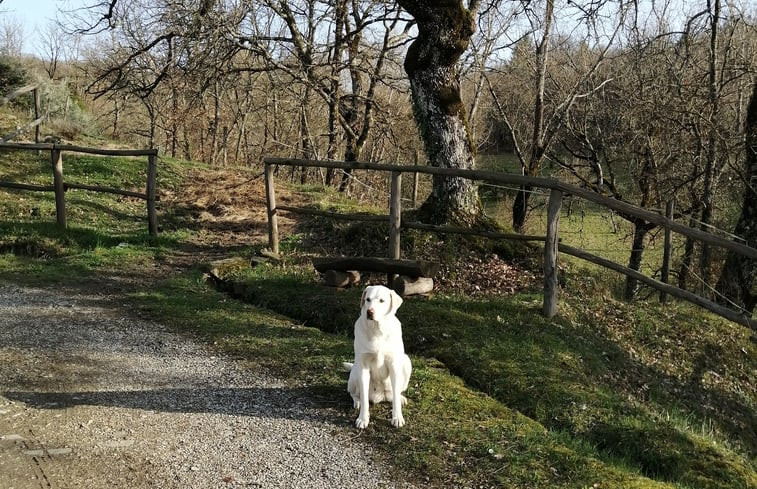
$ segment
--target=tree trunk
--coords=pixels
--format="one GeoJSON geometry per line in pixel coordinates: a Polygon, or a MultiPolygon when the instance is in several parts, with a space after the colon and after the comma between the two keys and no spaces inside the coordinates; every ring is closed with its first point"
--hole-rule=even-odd
{"type": "Polygon", "coordinates": [[[210,134],[210,146],[211,144],[209,162],[211,166],[215,165],[216,161],[218,145],[218,133],[220,117],[220,113],[219,88],[217,80],[214,85],[213,98],[213,116],[210,134]]]}
{"type": "MultiPolygon", "coordinates": [[[[735,234],[745,239],[748,245],[753,247],[757,246],[757,84],[755,82],[746,117],[746,152],[745,165],[747,184],[744,194],[742,212],[735,228],[735,234]]],[[[718,292],[718,302],[727,306],[742,308],[751,315],[757,301],[757,296],[752,293],[752,288],[757,271],[757,263],[753,260],[731,251],[728,255],[716,288],[718,292]]]]}
{"type": "MultiPolygon", "coordinates": [[[[326,156],[327,160],[332,160],[336,158],[337,144],[337,131],[339,115],[339,106],[341,102],[340,83],[342,53],[344,40],[344,24],[343,20],[346,14],[347,5],[345,0],[339,0],[335,3],[334,46],[331,60],[332,74],[329,89],[328,141],[326,156]]],[[[325,181],[325,186],[331,186],[336,169],[327,169],[325,181]]]]}
{"type": "MultiPolygon", "coordinates": [[[[461,0],[399,0],[399,4],[416,19],[418,30],[418,36],[408,49],[404,65],[410,81],[415,119],[430,165],[443,168],[473,169],[475,165],[474,150],[458,80],[457,65],[461,55],[467,47],[475,28],[473,14],[463,6],[461,0]]],[[[420,210],[434,224],[451,222],[470,225],[478,219],[482,209],[477,189],[472,181],[461,178],[445,178],[434,176],[431,194],[420,210]]]]}
{"type": "MultiPolygon", "coordinates": [[[[554,0],[547,0],[545,7],[544,24],[544,31],[542,39],[536,47],[535,53],[537,68],[534,105],[533,128],[531,143],[531,154],[528,162],[522,161],[522,174],[526,176],[532,176],[536,175],[544,159],[546,153],[545,140],[545,91],[551,34],[554,12],[554,0]]],[[[513,229],[517,232],[523,232],[528,212],[528,205],[532,188],[528,186],[521,186],[513,203],[513,229]]]]}
{"type": "MultiPolygon", "coordinates": [[[[344,118],[347,126],[345,130],[345,144],[344,157],[346,162],[358,161],[363,146],[358,141],[359,126],[360,124],[358,111],[359,99],[363,97],[363,84],[361,72],[357,65],[358,61],[358,55],[362,34],[360,30],[356,29],[356,33],[352,35],[347,46],[347,51],[349,63],[349,71],[351,83],[351,94],[345,97],[343,108],[345,112],[344,118]]],[[[346,192],[350,185],[352,170],[345,168],[339,188],[339,192],[346,192]]],[[[346,12],[342,20],[345,24],[345,30],[350,31],[349,21],[346,12]]]]}
{"type": "MultiPolygon", "coordinates": [[[[685,290],[689,290],[687,285],[691,270],[692,265],[694,261],[695,241],[692,237],[687,237],[685,241],[684,252],[682,256],[678,274],[678,287],[685,290]]],[[[689,193],[690,198],[693,204],[690,210],[691,217],[689,220],[689,227],[696,228],[698,224],[694,216],[698,216],[701,212],[701,201],[700,197],[692,183],[689,193]]],[[[692,169],[691,177],[693,183],[700,171],[696,164],[692,169]]]]}
{"type": "Polygon", "coordinates": [[[179,105],[178,100],[179,95],[176,87],[172,87],[171,95],[172,99],[172,111],[171,118],[170,149],[171,158],[176,158],[177,154],[178,140],[179,105]]]}
{"type": "MultiPolygon", "coordinates": [[[[308,160],[313,158],[314,152],[312,144],[309,124],[307,110],[310,99],[311,90],[310,86],[306,86],[303,98],[303,104],[300,111],[300,132],[301,154],[303,159],[308,160]]],[[[300,183],[304,185],[307,181],[308,167],[301,167],[301,174],[300,183]]]]}
{"type": "Polygon", "coordinates": [[[513,210],[512,214],[513,218],[513,229],[517,232],[523,233],[525,224],[528,213],[528,206],[531,190],[532,192],[532,187],[528,186],[521,186],[518,190],[513,205],[513,210]]]}
{"type": "MultiPolygon", "coordinates": [[[[719,74],[719,28],[721,5],[720,0],[716,0],[712,3],[708,2],[708,6],[712,6],[710,18],[710,34],[708,86],[709,124],[707,146],[707,155],[704,179],[704,185],[702,198],[703,206],[701,230],[708,232],[713,219],[714,196],[718,175],[721,171],[717,166],[719,139],[718,130],[720,98],[718,82],[719,74]]],[[[711,283],[710,269],[712,252],[708,243],[703,243],[700,258],[700,275],[705,284],[711,283]]]]}
{"type": "Polygon", "coordinates": [[[114,100],[114,110],[113,115],[114,113],[113,123],[112,136],[117,139],[119,136],[118,132],[119,128],[119,106],[118,99],[117,96],[114,100]]]}
{"type": "MultiPolygon", "coordinates": [[[[628,268],[635,271],[640,271],[645,245],[645,239],[650,229],[655,227],[641,220],[634,220],[634,234],[632,248],[629,259],[628,268]]],[[[634,299],[638,291],[638,281],[634,278],[627,276],[626,280],[625,299],[629,301],[634,299]]]]}
{"type": "MultiPolygon", "coordinates": [[[[644,152],[643,161],[644,163],[639,178],[639,185],[641,192],[640,207],[646,207],[649,205],[655,186],[654,169],[657,167],[651,146],[648,143],[644,152]]],[[[655,225],[639,219],[630,219],[634,226],[634,236],[628,266],[631,270],[640,271],[643,255],[645,248],[645,239],[649,231],[655,227],[655,225]]],[[[630,301],[634,298],[638,290],[638,281],[627,275],[626,282],[625,298],[630,301]]]]}
{"type": "MultiPolygon", "coordinates": [[[[359,156],[359,149],[355,145],[350,143],[349,138],[345,148],[345,162],[354,162],[358,160],[359,156]]],[[[346,192],[349,187],[351,179],[352,171],[349,167],[343,170],[341,181],[338,190],[341,194],[342,193],[346,192]]]]}

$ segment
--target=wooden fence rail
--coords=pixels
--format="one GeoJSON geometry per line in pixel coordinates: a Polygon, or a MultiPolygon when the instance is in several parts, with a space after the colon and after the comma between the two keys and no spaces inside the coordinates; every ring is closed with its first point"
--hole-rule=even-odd
{"type": "Polygon", "coordinates": [[[10,134],[3,136],[0,142],[5,142],[10,140],[33,127],[35,130],[35,142],[39,144],[40,138],[40,124],[47,118],[47,114],[40,117],[40,107],[39,86],[34,84],[21,87],[0,98],[0,107],[8,103],[21,95],[31,92],[33,97],[34,116],[34,120],[10,134]]]}
{"type": "Polygon", "coordinates": [[[364,162],[346,162],[272,158],[264,158],[270,249],[278,254],[278,211],[282,211],[354,220],[384,221],[390,223],[389,258],[398,259],[401,228],[412,228],[447,233],[454,232],[479,235],[496,239],[514,239],[545,242],[544,261],[544,293],[543,314],[548,318],[557,313],[558,298],[557,261],[559,252],[580,258],[634,278],[663,293],[689,301],[734,322],[747,326],[757,331],[757,322],[742,314],[722,306],[708,299],[655,279],[591,253],[559,243],[559,219],[562,200],[567,196],[576,196],[611,209],[619,213],[655,224],[663,228],[711,245],[719,246],[757,260],[757,249],[675,222],[672,218],[672,208],[665,215],[600,195],[595,192],[549,178],[531,177],[487,171],[454,169],[409,165],[392,165],[364,162]],[[547,233],[545,237],[486,232],[458,228],[434,226],[421,223],[406,223],[401,221],[401,209],[400,190],[402,173],[417,173],[451,177],[461,177],[473,180],[518,186],[523,185],[550,190],[547,218],[547,233]],[[384,216],[337,213],[276,205],[274,178],[275,166],[313,167],[352,170],[368,170],[390,172],[392,176],[390,204],[390,215],[384,216]]]}
{"type": "Polygon", "coordinates": [[[65,228],[67,223],[65,200],[65,192],[69,189],[77,189],[128,196],[145,200],[147,205],[148,230],[151,235],[158,235],[158,226],[156,204],[157,157],[158,153],[157,149],[132,150],[104,149],[48,143],[16,143],[0,142],[0,149],[39,151],[43,150],[50,151],[53,180],[53,186],[0,181],[0,187],[32,191],[51,191],[55,192],[56,212],[56,219],[59,226],[65,228]],[[64,182],[63,175],[63,151],[107,156],[148,156],[146,188],[144,193],[103,186],[64,182]]]}

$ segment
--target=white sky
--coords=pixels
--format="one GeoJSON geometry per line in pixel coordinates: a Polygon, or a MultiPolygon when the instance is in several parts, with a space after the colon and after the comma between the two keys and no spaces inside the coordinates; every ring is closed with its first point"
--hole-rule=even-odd
{"type": "Polygon", "coordinates": [[[44,30],[48,23],[54,20],[59,10],[70,10],[93,4],[93,0],[3,0],[0,6],[0,21],[10,21],[19,23],[23,26],[25,39],[24,51],[28,53],[34,53],[36,48],[34,41],[40,31],[44,30]]]}

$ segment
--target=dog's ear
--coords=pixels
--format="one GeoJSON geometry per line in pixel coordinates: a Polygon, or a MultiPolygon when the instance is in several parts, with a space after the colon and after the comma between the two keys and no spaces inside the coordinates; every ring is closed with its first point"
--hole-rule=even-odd
{"type": "Polygon", "coordinates": [[[398,309],[401,305],[403,301],[402,297],[393,290],[390,289],[390,313],[395,314],[398,309]]]}
{"type": "Polygon", "coordinates": [[[362,293],[360,301],[360,308],[362,309],[364,305],[365,301],[366,294],[368,289],[366,288],[365,288],[362,293]]]}

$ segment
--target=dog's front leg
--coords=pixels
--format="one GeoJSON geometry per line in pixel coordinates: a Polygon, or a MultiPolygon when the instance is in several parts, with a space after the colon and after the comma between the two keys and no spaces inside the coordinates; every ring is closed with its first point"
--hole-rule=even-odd
{"type": "Polygon", "coordinates": [[[398,428],[405,425],[405,421],[401,410],[403,398],[401,390],[402,389],[400,381],[401,373],[401,366],[393,362],[390,369],[390,377],[392,392],[392,418],[391,422],[393,426],[398,428]]]}
{"type": "Polygon", "coordinates": [[[369,423],[369,399],[370,377],[370,370],[367,368],[362,368],[360,374],[360,392],[359,413],[356,422],[356,428],[363,429],[367,427],[369,423]]]}

